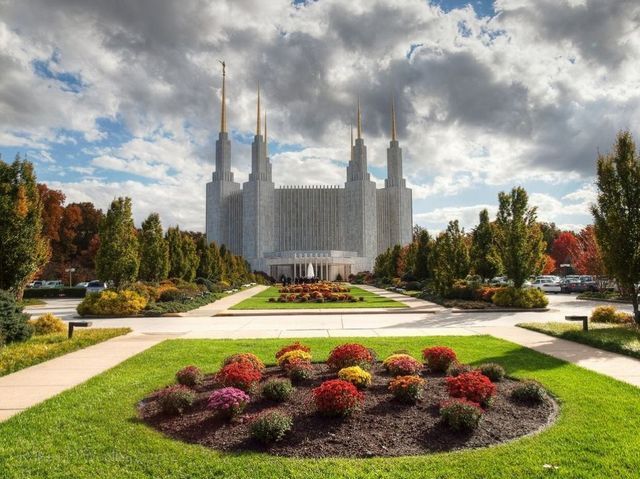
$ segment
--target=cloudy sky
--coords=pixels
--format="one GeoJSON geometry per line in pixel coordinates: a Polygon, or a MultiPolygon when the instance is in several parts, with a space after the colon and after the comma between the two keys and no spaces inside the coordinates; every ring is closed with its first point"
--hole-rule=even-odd
{"type": "Polygon", "coordinates": [[[210,179],[214,163],[213,144],[218,132],[221,89],[219,58],[227,61],[228,120],[232,138],[232,162],[237,181],[247,180],[255,118],[256,85],[259,80],[269,119],[270,150],[275,184],[343,184],[349,152],[349,131],[358,95],[362,103],[364,138],[368,147],[370,171],[377,181],[384,181],[391,96],[395,97],[406,178],[413,189],[415,223],[440,231],[449,219],[459,218],[466,227],[473,226],[482,207],[495,211],[497,192],[519,185],[527,188],[541,218],[571,229],[590,222],[588,207],[593,198],[594,163],[597,151],[608,152],[619,129],[628,129],[640,139],[640,2],[636,0],[431,0],[325,0],[298,2],[283,0],[0,0],[0,152],[6,162],[20,152],[36,163],[38,179],[64,191],[69,201],[92,201],[104,209],[115,196],[132,196],[137,223],[152,211],[159,211],[165,225],[178,224],[187,229],[203,230],[205,183],[210,179]]]}

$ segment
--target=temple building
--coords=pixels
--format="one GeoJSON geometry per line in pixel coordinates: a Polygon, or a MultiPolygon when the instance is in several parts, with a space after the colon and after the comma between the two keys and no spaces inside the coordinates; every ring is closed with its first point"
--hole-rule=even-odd
{"type": "Polygon", "coordinates": [[[220,131],[216,142],[215,167],[211,181],[206,186],[206,232],[208,241],[226,245],[234,254],[242,254],[255,271],[262,271],[275,278],[305,276],[311,263],[316,276],[322,279],[335,280],[339,276],[345,279],[352,273],[372,270],[376,256],[391,246],[409,244],[412,238],[412,191],[406,187],[402,165],[402,151],[397,140],[395,110],[391,104],[391,139],[387,152],[387,177],[383,188],[377,188],[367,170],[367,151],[362,135],[362,124],[359,100],[357,107],[357,133],[354,144],[352,132],[351,149],[344,186],[275,186],[272,177],[272,167],[268,152],[266,114],[261,118],[260,91],[257,98],[256,131],[252,145],[251,171],[248,180],[242,184],[235,181],[231,168],[231,144],[227,130],[225,70],[223,65],[223,74],[220,131]],[[264,119],[264,135],[261,127],[264,119]]]}

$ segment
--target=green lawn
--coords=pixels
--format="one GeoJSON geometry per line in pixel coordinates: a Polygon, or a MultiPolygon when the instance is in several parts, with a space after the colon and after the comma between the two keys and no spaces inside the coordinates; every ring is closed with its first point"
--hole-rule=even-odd
{"type": "Polygon", "coordinates": [[[640,358],[640,330],[630,326],[611,325],[590,323],[588,332],[582,331],[582,324],[570,324],[558,322],[551,322],[547,323],[527,323],[517,324],[521,327],[543,333],[592,346],[602,349],[638,358],[640,358]]]}
{"type": "MultiPolygon", "coordinates": [[[[440,478],[463,479],[514,478],[636,478],[640,467],[640,398],[639,389],[504,341],[486,336],[468,337],[374,338],[348,338],[374,348],[381,357],[399,349],[406,349],[417,355],[423,347],[439,344],[454,347],[463,362],[499,361],[512,376],[540,380],[561,402],[561,415],[556,424],[541,434],[490,448],[410,457],[393,458],[308,460],[276,457],[258,453],[226,454],[169,439],[136,419],[136,403],[148,393],[173,381],[175,371],[188,364],[195,364],[209,371],[217,369],[225,355],[241,351],[253,351],[272,364],[275,350],[293,340],[176,340],[164,342],[79,386],[0,424],[0,476],[4,478],[91,478],[302,478],[440,478]]],[[[339,338],[303,340],[312,347],[315,359],[324,359],[331,348],[348,340],[339,338]]]]}
{"type": "Polygon", "coordinates": [[[299,303],[295,302],[291,303],[271,303],[267,300],[272,297],[276,298],[280,297],[279,288],[273,286],[245,300],[230,308],[234,310],[278,309],[311,309],[370,308],[397,308],[406,307],[406,305],[398,301],[382,297],[374,293],[352,286],[350,288],[350,294],[356,298],[363,297],[365,301],[358,301],[353,303],[347,302],[331,302],[317,303],[313,302],[303,303],[299,303]]]}
{"type": "Polygon", "coordinates": [[[102,329],[75,330],[72,340],[67,339],[67,333],[35,336],[24,342],[12,343],[6,346],[0,347],[0,376],[2,376],[47,360],[63,355],[130,332],[130,328],[106,328],[102,329]]]}

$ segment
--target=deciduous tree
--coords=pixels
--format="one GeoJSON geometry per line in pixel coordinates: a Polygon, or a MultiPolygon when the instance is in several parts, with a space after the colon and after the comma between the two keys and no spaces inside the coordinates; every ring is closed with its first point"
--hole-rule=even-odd
{"type": "Polygon", "coordinates": [[[151,213],[142,224],[141,231],[139,236],[140,252],[140,258],[139,279],[146,281],[157,282],[166,279],[169,271],[169,251],[167,243],[164,238],[160,218],[157,213],[151,213]]]}
{"type": "Polygon", "coordinates": [[[556,238],[553,243],[550,254],[554,259],[557,265],[566,264],[571,264],[573,267],[579,247],[578,241],[574,233],[567,231],[562,231],[556,238]]]}
{"type": "Polygon", "coordinates": [[[447,230],[439,234],[435,242],[432,255],[433,275],[434,281],[436,288],[440,294],[445,295],[449,292],[455,280],[464,278],[469,274],[470,266],[469,252],[465,239],[464,230],[460,229],[458,220],[454,220],[449,222],[447,230]]]}
{"type": "Polygon", "coordinates": [[[472,241],[470,253],[472,267],[475,273],[484,279],[490,279],[499,274],[502,267],[496,251],[494,236],[494,228],[489,219],[489,212],[484,208],[480,213],[478,226],[472,231],[472,241]]]}

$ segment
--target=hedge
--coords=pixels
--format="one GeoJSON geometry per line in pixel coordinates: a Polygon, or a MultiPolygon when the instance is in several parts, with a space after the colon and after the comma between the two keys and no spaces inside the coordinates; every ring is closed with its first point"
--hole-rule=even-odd
{"type": "Polygon", "coordinates": [[[86,293],[86,288],[66,287],[60,288],[32,288],[24,290],[23,298],[26,299],[53,298],[62,297],[83,298],[86,293]]]}

